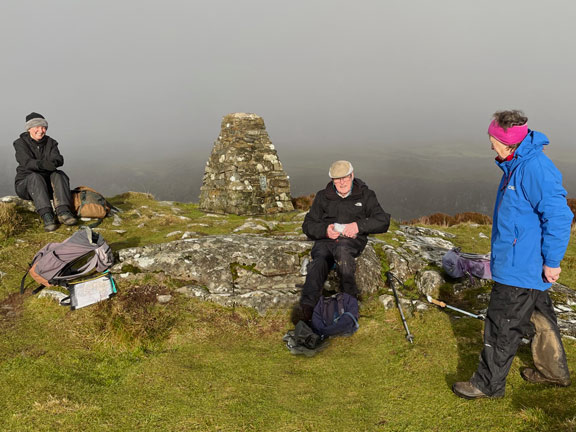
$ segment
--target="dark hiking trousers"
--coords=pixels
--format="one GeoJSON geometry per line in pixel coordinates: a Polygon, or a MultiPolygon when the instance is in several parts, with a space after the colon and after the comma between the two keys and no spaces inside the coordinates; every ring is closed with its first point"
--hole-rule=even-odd
{"type": "Polygon", "coordinates": [[[303,287],[300,303],[306,305],[314,307],[322,294],[323,287],[329,273],[336,262],[336,269],[340,279],[340,290],[354,297],[358,297],[358,290],[355,279],[355,275],[356,265],[355,258],[360,255],[364,247],[362,243],[356,239],[346,238],[341,237],[334,241],[316,241],[312,249],[311,254],[312,260],[308,266],[306,280],[303,287]]]}
{"type": "Polygon", "coordinates": [[[58,211],[58,208],[69,210],[73,209],[69,180],[68,176],[62,171],[57,170],[50,173],[43,174],[35,172],[31,173],[24,179],[18,182],[15,187],[17,195],[21,198],[27,200],[32,200],[37,211],[44,213],[52,208],[50,201],[53,197],[54,202],[54,206],[58,211]]]}
{"type": "Polygon", "coordinates": [[[551,299],[547,291],[543,291],[514,287],[495,282],[491,294],[484,331],[484,347],[481,354],[478,368],[470,380],[476,387],[489,396],[504,396],[506,378],[518,347],[523,337],[532,337],[531,349],[536,369],[547,378],[569,384],[570,378],[564,349],[551,299]]]}

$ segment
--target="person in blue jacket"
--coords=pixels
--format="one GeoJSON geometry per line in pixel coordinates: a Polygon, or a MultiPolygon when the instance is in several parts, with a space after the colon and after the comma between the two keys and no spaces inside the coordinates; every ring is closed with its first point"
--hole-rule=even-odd
{"type": "Polygon", "coordinates": [[[534,367],[521,370],[521,375],[527,382],[563,386],[570,386],[570,376],[553,305],[547,290],[558,280],[561,270],[560,265],[569,241],[573,216],[567,202],[561,174],[542,149],[550,143],[544,134],[528,129],[526,116],[519,110],[496,112],[488,131],[493,150],[497,153],[496,162],[503,172],[495,203],[491,244],[491,270],[494,283],[490,299],[484,331],[484,345],[477,370],[469,381],[455,383],[451,389],[456,395],[468,399],[487,397],[503,397],[505,390],[506,378],[518,347],[524,337],[530,337],[534,367]]]}

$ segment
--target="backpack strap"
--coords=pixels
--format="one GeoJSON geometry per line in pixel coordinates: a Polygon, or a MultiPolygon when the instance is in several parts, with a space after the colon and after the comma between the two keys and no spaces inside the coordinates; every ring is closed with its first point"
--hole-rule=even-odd
{"type": "Polygon", "coordinates": [[[93,223],[88,225],[88,227],[92,229],[97,227],[102,223],[104,219],[102,218],[98,219],[97,220],[97,221],[93,223]]]}
{"type": "MultiPolygon", "coordinates": [[[[26,278],[30,271],[33,264],[32,262],[23,276],[21,280],[20,287],[20,295],[24,294],[25,290],[25,282],[26,278]]],[[[42,290],[44,287],[44,285],[40,285],[32,291],[34,295],[35,294],[42,290]]]]}
{"type": "Polygon", "coordinates": [[[353,314],[347,311],[343,313],[334,321],[336,322],[345,315],[351,317],[353,321],[355,324],[355,328],[357,329],[359,328],[359,324],[356,318],[353,314]]]}
{"type": "Polygon", "coordinates": [[[86,191],[84,190],[80,190],[80,204],[77,210],[77,213],[80,214],[83,207],[84,207],[86,200],[86,191]]]}
{"type": "Polygon", "coordinates": [[[24,286],[25,282],[25,280],[30,270],[31,266],[30,264],[29,266],[21,280],[20,289],[20,294],[23,294],[25,290],[24,286]]]}
{"type": "Polygon", "coordinates": [[[337,293],[338,313],[340,317],[345,312],[344,303],[344,297],[343,293],[337,293]]]}
{"type": "Polygon", "coordinates": [[[334,319],[334,323],[337,323],[344,315],[351,317],[355,325],[356,330],[357,329],[359,328],[359,324],[356,318],[351,312],[347,311],[345,311],[344,304],[344,293],[341,292],[336,295],[337,296],[338,304],[338,316],[334,319]]]}
{"type": "Polygon", "coordinates": [[[31,292],[34,294],[36,294],[45,288],[45,286],[44,285],[40,285],[31,292]]]}

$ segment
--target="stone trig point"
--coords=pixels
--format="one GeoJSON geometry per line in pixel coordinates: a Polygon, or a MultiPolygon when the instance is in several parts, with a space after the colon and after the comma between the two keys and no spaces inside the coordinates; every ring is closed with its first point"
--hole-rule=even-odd
{"type": "Polygon", "coordinates": [[[291,200],[289,181],[267,132],[262,117],[251,113],[232,113],[223,117],[220,134],[214,145],[211,155],[206,164],[200,198],[200,209],[208,212],[246,215],[269,214],[294,210],[291,200]]]}

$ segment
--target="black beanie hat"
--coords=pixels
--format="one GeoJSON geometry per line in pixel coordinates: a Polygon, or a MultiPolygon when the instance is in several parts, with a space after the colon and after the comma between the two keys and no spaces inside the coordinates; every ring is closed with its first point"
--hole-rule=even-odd
{"type": "Polygon", "coordinates": [[[48,124],[43,115],[33,112],[26,116],[26,122],[25,129],[26,131],[33,127],[40,126],[48,127],[48,124]]]}
{"type": "Polygon", "coordinates": [[[32,112],[26,116],[26,122],[27,122],[33,119],[38,118],[45,119],[45,117],[38,113],[34,112],[32,112]]]}

